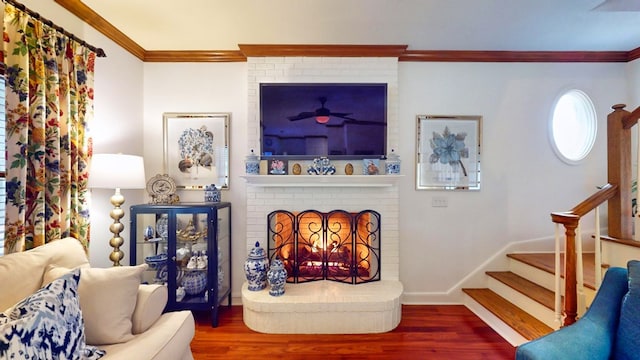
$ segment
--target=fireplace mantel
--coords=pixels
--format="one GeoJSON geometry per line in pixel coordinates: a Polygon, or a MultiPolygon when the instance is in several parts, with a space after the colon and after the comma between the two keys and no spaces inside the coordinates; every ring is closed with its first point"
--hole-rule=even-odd
{"type": "Polygon", "coordinates": [[[260,187],[387,187],[394,186],[405,175],[245,175],[240,178],[244,178],[248,185],[260,187]]]}

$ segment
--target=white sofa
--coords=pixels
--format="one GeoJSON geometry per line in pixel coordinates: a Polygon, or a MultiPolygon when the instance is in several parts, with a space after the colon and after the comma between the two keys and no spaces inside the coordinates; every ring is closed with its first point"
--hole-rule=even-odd
{"type": "MultiPolygon", "coordinates": [[[[190,311],[182,311],[162,313],[167,301],[167,290],[165,286],[139,284],[139,278],[135,274],[142,271],[133,267],[124,267],[103,269],[91,268],[82,245],[75,238],[64,238],[25,252],[6,255],[0,258],[0,311],[6,312],[23,299],[38,291],[51,280],[53,275],[65,272],[69,274],[69,269],[80,268],[80,278],[78,288],[79,306],[84,322],[87,345],[93,345],[107,353],[100,359],[108,360],[133,359],[141,360],[145,359],[162,360],[193,359],[190,347],[195,331],[195,324],[193,316],[190,311]],[[128,297],[123,298],[121,288],[127,288],[126,281],[122,281],[119,276],[124,273],[133,274],[134,286],[128,297]],[[107,340],[113,333],[126,341],[115,343],[91,343],[90,339],[106,335],[107,340]],[[109,323],[120,316],[125,316],[115,326],[109,323]],[[95,335],[89,333],[89,326],[93,326],[95,335]],[[118,294],[116,299],[108,299],[111,294],[118,294]],[[86,293],[83,297],[83,285],[86,293]]],[[[130,285],[132,276],[128,275],[130,285]]]]}

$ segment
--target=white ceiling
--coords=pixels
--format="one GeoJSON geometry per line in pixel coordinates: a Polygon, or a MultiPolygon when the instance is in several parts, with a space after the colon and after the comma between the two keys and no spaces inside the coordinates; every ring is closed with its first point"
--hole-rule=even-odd
{"type": "Polygon", "coordinates": [[[237,44],[339,44],[362,45],[408,45],[408,50],[500,50],[523,51],[630,51],[640,46],[640,0],[607,0],[613,2],[595,10],[604,0],[180,0],[84,0],[82,1],[146,50],[238,50],[237,44]],[[626,11],[610,11],[621,8],[626,11]]]}

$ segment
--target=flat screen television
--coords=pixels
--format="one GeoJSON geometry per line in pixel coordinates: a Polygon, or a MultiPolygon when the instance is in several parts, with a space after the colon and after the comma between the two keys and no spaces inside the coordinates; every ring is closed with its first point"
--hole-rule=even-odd
{"type": "Polygon", "coordinates": [[[386,153],[387,137],[387,83],[260,83],[259,99],[261,134],[261,157],[265,159],[276,158],[311,159],[322,156],[337,160],[346,159],[384,158],[386,153]]]}

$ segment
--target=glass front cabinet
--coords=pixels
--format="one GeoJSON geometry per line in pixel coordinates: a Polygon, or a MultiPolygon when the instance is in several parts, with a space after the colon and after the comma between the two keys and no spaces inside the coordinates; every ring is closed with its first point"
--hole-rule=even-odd
{"type": "Polygon", "coordinates": [[[231,204],[227,202],[218,203],[183,203],[168,205],[146,204],[130,206],[131,230],[131,246],[130,253],[131,265],[147,263],[149,268],[144,275],[144,282],[148,283],[165,284],[169,291],[166,311],[181,310],[211,311],[212,327],[218,326],[218,307],[226,301],[231,307],[231,204]]]}

